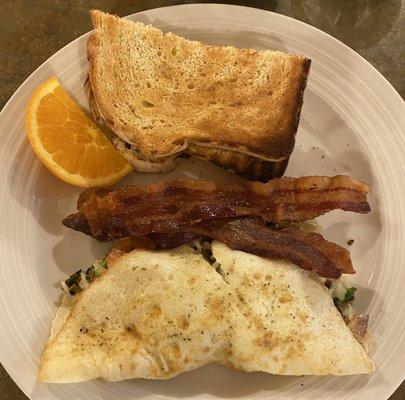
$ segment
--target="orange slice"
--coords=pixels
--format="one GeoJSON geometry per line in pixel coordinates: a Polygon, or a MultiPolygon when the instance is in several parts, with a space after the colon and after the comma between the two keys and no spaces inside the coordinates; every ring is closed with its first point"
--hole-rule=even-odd
{"type": "Polygon", "coordinates": [[[28,105],[26,116],[26,128],[30,142],[34,151],[46,167],[56,176],[66,182],[80,187],[107,186],[111,185],[132,171],[132,167],[110,142],[93,120],[87,116],[80,107],[61,86],[57,78],[52,77],[36,89],[28,105]]]}

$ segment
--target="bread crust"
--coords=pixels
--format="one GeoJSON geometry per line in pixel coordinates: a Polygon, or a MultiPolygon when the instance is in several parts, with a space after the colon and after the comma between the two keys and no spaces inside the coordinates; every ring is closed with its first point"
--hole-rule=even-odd
{"type": "Polygon", "coordinates": [[[276,52],[213,46],[185,39],[171,33],[165,34],[155,28],[93,10],[91,16],[95,29],[88,41],[89,78],[94,95],[94,102],[105,124],[121,139],[132,146],[136,158],[152,164],[161,164],[166,157],[173,160],[178,156],[192,155],[204,158],[220,166],[252,179],[263,181],[282,175],[295,144],[295,140],[310,63],[305,57],[276,52]],[[157,53],[150,56],[151,50],[157,53]],[[170,54],[176,49],[176,55],[170,54]]]}

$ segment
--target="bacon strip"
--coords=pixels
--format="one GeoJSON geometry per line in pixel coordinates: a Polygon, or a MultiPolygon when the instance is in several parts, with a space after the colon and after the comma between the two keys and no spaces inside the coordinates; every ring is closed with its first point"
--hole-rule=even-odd
{"type": "Polygon", "coordinates": [[[211,182],[184,180],[164,182],[147,186],[129,186],[116,190],[95,188],[83,192],[78,201],[78,212],[69,216],[62,221],[64,225],[87,234],[101,241],[109,241],[118,238],[156,233],[166,233],[175,232],[203,221],[243,217],[253,217],[263,221],[279,223],[312,219],[335,209],[363,213],[369,212],[370,208],[367,201],[368,185],[347,176],[323,177],[315,177],[287,178],[275,179],[266,184],[255,182],[222,184],[211,182]]]}
{"type": "Polygon", "coordinates": [[[251,219],[239,219],[224,223],[220,222],[209,226],[197,226],[190,228],[193,233],[221,241],[231,248],[267,258],[284,259],[288,260],[305,270],[312,271],[325,278],[338,278],[343,273],[355,273],[352,265],[349,252],[338,245],[327,241],[320,234],[302,231],[296,228],[274,229],[267,227],[258,221],[251,219]]]}
{"type": "Polygon", "coordinates": [[[191,242],[197,238],[202,237],[218,240],[224,243],[230,248],[272,259],[285,259],[297,265],[305,270],[312,271],[325,278],[338,278],[344,273],[354,273],[349,252],[338,245],[327,241],[320,234],[305,232],[297,228],[276,229],[265,226],[259,221],[247,218],[235,220],[226,220],[197,224],[180,232],[165,234],[152,234],[124,239],[117,245],[120,249],[123,245],[128,252],[135,248],[162,249],[174,248],[182,244],[191,242]]]}

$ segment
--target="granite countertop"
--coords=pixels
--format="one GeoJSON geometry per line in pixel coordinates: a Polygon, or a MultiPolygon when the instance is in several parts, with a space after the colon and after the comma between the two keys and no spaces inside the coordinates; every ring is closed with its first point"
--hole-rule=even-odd
{"type": "MultiPolygon", "coordinates": [[[[140,0],[136,1],[116,0],[83,0],[79,1],[69,0],[1,0],[0,8],[0,110],[12,94],[34,69],[63,46],[91,28],[88,12],[92,7],[123,16],[147,9],[170,5],[186,3],[218,3],[214,1],[182,1],[140,0]]],[[[405,98],[405,54],[404,50],[405,36],[405,0],[285,0],[227,1],[218,2],[243,5],[266,9],[290,16],[315,26],[332,35],[354,49],[375,66],[391,83],[403,98],[405,98]]],[[[21,400],[26,398],[0,365],[0,400],[21,400]]],[[[405,400],[405,383],[403,383],[390,400],[405,400]]]]}

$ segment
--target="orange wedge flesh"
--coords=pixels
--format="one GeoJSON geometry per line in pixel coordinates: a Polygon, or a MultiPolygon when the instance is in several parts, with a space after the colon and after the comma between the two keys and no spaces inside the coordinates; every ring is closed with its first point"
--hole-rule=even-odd
{"type": "Polygon", "coordinates": [[[52,77],[36,89],[28,105],[26,116],[26,129],[33,149],[45,166],[56,176],[66,182],[81,187],[108,186],[113,184],[132,171],[132,167],[110,142],[93,120],[87,116],[77,103],[66,92],[55,77],[52,77]]]}

